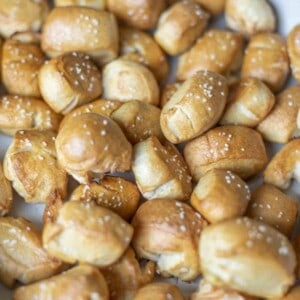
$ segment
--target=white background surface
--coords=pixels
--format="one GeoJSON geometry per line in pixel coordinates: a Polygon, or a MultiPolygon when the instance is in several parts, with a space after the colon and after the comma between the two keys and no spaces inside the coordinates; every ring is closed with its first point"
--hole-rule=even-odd
{"type": "MultiPolygon", "coordinates": [[[[300,0],[271,0],[271,2],[276,11],[278,18],[278,30],[280,34],[286,37],[287,33],[291,30],[293,26],[300,22],[300,0]]],[[[27,218],[32,221],[37,225],[41,225],[41,216],[43,209],[43,205],[29,205],[25,204],[23,200],[15,196],[13,207],[12,215],[17,216],[22,216],[27,218]]],[[[2,162],[6,150],[11,140],[11,138],[0,134],[0,158],[2,162]]],[[[289,194],[293,195],[296,200],[298,201],[300,194],[300,185],[295,182],[288,191],[289,194]]],[[[7,300],[11,299],[11,292],[7,289],[0,283],[0,300],[7,300]]],[[[196,284],[183,284],[178,282],[178,285],[187,293],[195,289],[196,284]]],[[[268,152],[270,157],[279,149],[279,146],[273,145],[267,145],[268,152]]],[[[261,178],[257,178],[250,183],[251,188],[253,188],[261,182],[261,178]]],[[[220,19],[216,21],[216,25],[217,24],[223,25],[223,21],[224,20],[220,19]]],[[[298,228],[300,229],[300,223],[299,224],[298,228]]],[[[172,281],[175,283],[177,281],[172,281]]]]}

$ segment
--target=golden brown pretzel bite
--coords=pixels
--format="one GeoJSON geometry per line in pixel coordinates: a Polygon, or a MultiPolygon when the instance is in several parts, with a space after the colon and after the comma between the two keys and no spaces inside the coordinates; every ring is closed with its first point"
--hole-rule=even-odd
{"type": "Polygon", "coordinates": [[[291,139],[300,135],[299,111],[300,107],[300,87],[296,85],[289,87],[282,92],[276,97],[276,101],[274,107],[266,118],[258,125],[257,129],[262,135],[265,140],[277,143],[287,143],[291,139]]]}
{"type": "Polygon", "coordinates": [[[261,33],[251,37],[250,41],[246,49],[242,69],[242,78],[249,77],[255,77],[265,82],[273,92],[277,92],[281,90],[286,81],[289,71],[289,60],[285,42],[283,38],[277,34],[267,33],[261,33]]]}
{"type": "Polygon", "coordinates": [[[84,52],[91,56],[98,64],[102,65],[116,58],[118,53],[118,31],[116,19],[113,14],[102,10],[97,10],[87,7],[74,6],[70,7],[57,7],[52,10],[48,16],[43,27],[42,36],[42,48],[47,55],[51,57],[55,57],[67,52],[74,51],[84,52]]]}
{"type": "Polygon", "coordinates": [[[150,29],[154,28],[161,13],[165,7],[165,0],[142,0],[138,1],[134,0],[122,0],[121,2],[118,0],[106,0],[107,9],[117,16],[117,17],[126,24],[135,27],[139,29],[150,29]]]}
{"type": "Polygon", "coordinates": [[[56,134],[49,130],[19,130],[14,136],[13,140],[6,153],[4,159],[4,173],[7,179],[11,181],[14,189],[23,197],[26,202],[35,203],[53,201],[57,198],[64,199],[67,193],[67,182],[68,178],[66,172],[58,162],[54,142],[56,134]]]}
{"type": "Polygon", "coordinates": [[[245,78],[235,84],[232,85],[230,89],[228,102],[224,113],[220,122],[223,126],[227,124],[240,125],[254,127],[260,123],[268,114],[271,110],[275,102],[275,98],[273,94],[267,86],[263,82],[258,79],[249,77],[250,78],[245,78]]]}
{"type": "Polygon", "coordinates": [[[42,99],[24,96],[12,95],[5,95],[0,98],[0,130],[4,133],[8,135],[13,135],[19,130],[26,129],[30,129],[49,130],[58,131],[58,129],[62,116],[54,112],[42,99]]]}
{"type": "Polygon", "coordinates": [[[25,284],[27,284],[48,277],[61,271],[61,267],[62,265],[60,261],[51,257],[43,247],[41,232],[30,222],[22,218],[4,217],[0,217],[0,262],[1,266],[0,271],[0,279],[7,287],[12,287],[16,279],[17,280],[25,284]]]}
{"type": "Polygon", "coordinates": [[[84,264],[75,267],[65,272],[42,281],[25,286],[16,289],[13,295],[13,300],[51,299],[62,300],[65,299],[86,299],[109,300],[109,292],[104,277],[96,267],[84,264]]]}
{"type": "Polygon", "coordinates": [[[210,130],[205,134],[187,143],[184,149],[184,156],[194,180],[197,181],[208,171],[212,169],[223,169],[232,171],[244,179],[259,173],[264,167],[268,160],[264,143],[259,133],[252,129],[246,127],[229,125],[227,126],[221,126],[210,130]]]}
{"type": "Polygon", "coordinates": [[[294,283],[295,279],[294,273],[296,265],[296,258],[294,250],[288,239],[282,234],[268,225],[267,224],[245,217],[233,219],[208,226],[201,233],[199,244],[199,251],[201,268],[204,276],[211,284],[218,286],[233,289],[239,292],[259,297],[270,299],[282,297],[294,283]]]}
{"type": "Polygon", "coordinates": [[[191,205],[207,220],[211,223],[215,223],[235,217],[244,215],[250,198],[250,190],[248,186],[240,177],[228,170],[216,169],[212,169],[202,176],[195,187],[191,196],[191,205]]]}
{"type": "Polygon", "coordinates": [[[44,63],[46,58],[39,45],[39,37],[36,33],[26,33],[16,34],[4,42],[2,50],[2,69],[1,71],[3,83],[5,87],[10,94],[15,94],[36,97],[41,97],[38,81],[38,72],[44,63]]]}
{"type": "Polygon", "coordinates": [[[184,201],[188,200],[192,190],[191,181],[187,166],[182,156],[173,144],[168,142],[160,143],[158,139],[153,136],[135,145],[133,155],[132,168],[137,185],[144,198],[149,200],[157,198],[170,198],[184,201]]]}
{"type": "Polygon", "coordinates": [[[200,267],[198,255],[198,241],[203,229],[207,224],[205,220],[187,204],[171,199],[155,199],[147,201],[140,206],[135,215],[132,222],[135,231],[132,244],[139,257],[149,259],[157,263],[157,269],[160,274],[165,277],[173,276],[182,280],[187,281],[195,279],[200,273],[200,267]]]}
{"type": "Polygon", "coordinates": [[[71,52],[52,59],[41,67],[38,78],[40,90],[43,98],[53,110],[64,115],[76,107],[87,103],[101,95],[102,91],[102,84],[100,71],[89,56],[83,53],[71,52]]]}
{"type": "Polygon", "coordinates": [[[199,71],[185,81],[172,96],[168,102],[163,106],[160,119],[161,128],[166,138],[171,142],[177,144],[199,136],[216,124],[220,119],[226,103],[228,90],[225,77],[210,71],[199,71]]]}
{"type": "Polygon", "coordinates": [[[159,88],[156,79],[149,69],[140,63],[120,58],[106,65],[103,70],[103,97],[109,99],[124,102],[132,100],[137,100],[155,105],[159,105],[159,88]]]}
{"type": "Polygon", "coordinates": [[[249,205],[247,215],[254,219],[260,220],[272,226],[277,229],[284,234],[290,237],[294,229],[298,212],[298,206],[295,200],[289,196],[283,193],[278,189],[274,186],[269,184],[263,184],[257,189],[253,193],[249,205]]]}
{"type": "Polygon", "coordinates": [[[55,142],[58,160],[65,170],[76,179],[79,183],[89,183],[92,178],[102,178],[105,173],[122,172],[129,171],[131,164],[132,146],[127,140],[119,126],[112,120],[99,114],[91,113],[86,113],[69,118],[60,129],[55,142]]]}
{"type": "Polygon", "coordinates": [[[133,229],[131,225],[126,222],[116,214],[110,210],[97,205],[93,202],[69,201],[64,204],[59,211],[57,219],[53,222],[46,223],[43,230],[43,245],[47,252],[54,256],[66,262],[72,263],[79,262],[89,263],[101,267],[106,267],[117,261],[123,254],[130,243],[133,233],[133,229]]]}
{"type": "Polygon", "coordinates": [[[300,171],[299,167],[300,155],[300,139],[294,139],[288,143],[283,146],[273,157],[270,161],[266,168],[264,172],[264,181],[267,183],[272,184],[282,189],[287,189],[291,183],[291,179],[294,178],[298,181],[300,181],[300,171]]]}
{"type": "Polygon", "coordinates": [[[225,7],[225,14],[226,22],[229,28],[236,31],[241,32],[244,36],[248,37],[255,34],[263,32],[271,32],[275,31],[276,22],[276,18],[272,8],[267,0],[227,0],[225,7]]]}
{"type": "Polygon", "coordinates": [[[210,29],[194,44],[194,46],[180,56],[178,62],[176,73],[177,80],[184,80],[188,78],[198,71],[201,70],[208,70],[225,75],[238,70],[242,64],[243,52],[243,39],[241,35],[233,32],[216,29],[210,29]]]}
{"type": "Polygon", "coordinates": [[[209,14],[193,1],[188,0],[186,1],[181,1],[176,3],[163,12],[159,18],[158,25],[154,33],[154,37],[158,44],[170,55],[178,55],[186,50],[195,42],[196,38],[202,34],[206,27],[209,19],[209,14]]]}

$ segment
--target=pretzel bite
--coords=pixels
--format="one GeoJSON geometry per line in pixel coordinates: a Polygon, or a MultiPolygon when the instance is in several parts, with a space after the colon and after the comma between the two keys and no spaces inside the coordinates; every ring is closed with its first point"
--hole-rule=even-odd
{"type": "Polygon", "coordinates": [[[193,293],[190,298],[190,300],[257,300],[259,299],[248,296],[243,295],[240,293],[236,291],[220,287],[213,286],[213,285],[208,282],[204,279],[202,279],[199,284],[199,286],[197,292],[193,293]]]}
{"type": "Polygon", "coordinates": [[[263,32],[274,32],[276,25],[276,18],[272,8],[266,0],[226,0],[225,13],[226,22],[229,28],[233,30],[237,31],[241,33],[246,37],[247,37],[263,32]]]}
{"type": "Polygon", "coordinates": [[[133,299],[136,300],[153,300],[154,297],[157,300],[184,300],[184,298],[179,288],[175,285],[169,283],[163,282],[155,282],[157,283],[152,283],[145,286],[139,289],[137,293],[133,299]]]}
{"type": "Polygon", "coordinates": [[[139,288],[153,281],[155,273],[155,262],[148,262],[142,267],[140,266],[138,261],[132,248],[128,246],[128,248],[124,254],[117,262],[110,266],[101,270],[108,285],[111,300],[120,300],[133,299],[133,297],[139,288]]]}
{"type": "Polygon", "coordinates": [[[140,30],[128,27],[123,27],[119,27],[120,39],[120,51],[121,57],[130,60],[141,63],[150,69],[158,82],[164,81],[168,77],[169,67],[167,57],[153,38],[152,36],[140,30]]]}
{"type": "Polygon", "coordinates": [[[0,217],[0,279],[6,286],[11,288],[16,280],[22,283],[27,284],[50,276],[60,271],[61,266],[61,262],[53,258],[43,249],[40,231],[35,228],[32,223],[22,218],[4,217],[0,217]]]}
{"type": "Polygon", "coordinates": [[[196,137],[200,135],[215,125],[220,118],[226,103],[226,101],[228,90],[225,77],[222,76],[216,73],[208,71],[199,71],[183,83],[164,106],[161,113],[160,120],[161,128],[166,138],[173,143],[180,143],[196,137]]]}
{"type": "Polygon", "coordinates": [[[235,173],[239,176],[244,179],[248,178],[260,172],[264,167],[268,160],[264,143],[259,133],[252,129],[240,126],[223,126],[212,129],[205,134],[187,143],[184,149],[184,156],[191,173],[194,180],[197,181],[208,171],[212,169],[222,169],[229,170],[235,173]]]}
{"type": "Polygon", "coordinates": [[[189,281],[195,279],[200,273],[200,268],[197,251],[199,237],[203,229],[208,224],[205,220],[187,204],[171,199],[154,199],[154,200],[144,202],[138,209],[133,219],[132,224],[135,230],[132,244],[139,257],[145,258],[156,262],[158,271],[162,276],[167,277],[172,276],[184,281],[189,281]]]}
{"type": "Polygon", "coordinates": [[[53,222],[46,223],[43,232],[43,246],[50,254],[66,262],[73,263],[78,261],[92,264],[101,267],[105,267],[117,261],[125,251],[131,240],[133,233],[133,228],[120,217],[108,209],[97,205],[93,202],[70,201],[65,203],[59,211],[58,218],[53,222]]]}
{"type": "Polygon", "coordinates": [[[140,142],[152,136],[156,136],[160,141],[164,141],[164,136],[161,130],[160,123],[159,121],[161,112],[160,109],[148,103],[145,103],[137,100],[134,100],[123,103],[121,107],[117,109],[111,114],[111,118],[120,126],[128,140],[133,144],[140,142]]]}
{"type": "Polygon", "coordinates": [[[267,166],[264,172],[264,181],[267,183],[272,184],[276,186],[281,189],[287,189],[290,185],[292,177],[293,178],[300,182],[300,171],[299,167],[300,157],[300,139],[295,139],[284,145],[273,157],[267,166]]]}
{"type": "Polygon", "coordinates": [[[290,60],[290,64],[292,73],[294,78],[299,82],[300,80],[300,47],[299,43],[300,35],[300,24],[298,24],[289,32],[287,40],[287,47],[290,60]]]}
{"type": "Polygon", "coordinates": [[[0,216],[4,216],[5,215],[11,210],[13,198],[12,190],[10,182],[8,181],[4,175],[2,164],[0,164],[0,216]]]}
{"type": "Polygon", "coordinates": [[[263,82],[258,79],[254,78],[244,78],[239,82],[231,87],[229,94],[229,100],[227,104],[226,108],[220,123],[224,125],[229,124],[242,125],[250,127],[254,127],[258,125],[268,114],[271,110],[275,102],[275,98],[273,94],[267,86],[263,82]]]}
{"type": "Polygon", "coordinates": [[[137,185],[144,198],[149,200],[157,198],[170,198],[184,201],[188,200],[192,190],[191,181],[187,166],[183,158],[175,146],[168,142],[162,143],[155,137],[151,137],[146,140],[139,143],[134,146],[132,168],[137,185]]]}
{"type": "Polygon", "coordinates": [[[15,0],[0,0],[0,33],[3,37],[8,38],[13,34],[17,32],[32,31],[36,32],[40,30],[42,23],[43,23],[48,12],[48,1],[44,0],[35,1],[29,0],[21,0],[23,1],[15,0]]]}
{"type": "Polygon", "coordinates": [[[177,55],[185,51],[193,44],[197,37],[201,35],[207,26],[209,15],[206,11],[202,9],[200,5],[192,1],[186,0],[188,1],[181,1],[176,3],[162,13],[159,19],[158,25],[154,33],[155,41],[170,55],[177,55]]]}
{"type": "Polygon", "coordinates": [[[87,7],[73,6],[71,7],[57,7],[52,10],[48,16],[43,27],[42,36],[42,48],[47,55],[51,57],[55,57],[64,53],[72,51],[76,51],[83,52],[89,55],[100,65],[106,64],[118,56],[118,31],[116,19],[113,14],[102,10],[97,10],[87,7]]]}
{"type": "Polygon", "coordinates": [[[160,100],[160,107],[162,108],[171,98],[177,90],[178,90],[182,83],[180,82],[173,82],[175,83],[166,84],[162,90],[160,100]]]}
{"type": "Polygon", "coordinates": [[[153,74],[146,67],[139,63],[124,59],[117,59],[105,66],[103,72],[103,97],[109,99],[117,100],[123,102],[133,100],[137,100],[155,105],[159,105],[159,87],[153,74]]]}
{"type": "Polygon", "coordinates": [[[138,206],[140,196],[136,185],[131,182],[120,177],[110,177],[106,176],[98,183],[94,182],[89,184],[83,185],[79,185],[72,193],[70,197],[70,201],[95,201],[99,205],[107,208],[113,211],[121,217],[126,220],[130,220],[134,214],[138,206]]]}
{"type": "Polygon", "coordinates": [[[88,265],[78,265],[67,271],[60,274],[33,284],[17,288],[13,295],[13,300],[22,300],[45,299],[54,299],[58,300],[69,299],[75,299],[108,300],[109,296],[107,285],[103,276],[96,267],[88,265]]]}
{"type": "Polygon", "coordinates": [[[161,130],[159,121],[161,112],[160,109],[150,104],[136,100],[132,100],[127,102],[123,102],[110,100],[101,99],[92,102],[92,103],[79,107],[68,114],[66,116],[61,123],[60,127],[62,127],[66,121],[74,116],[80,115],[84,113],[96,113],[110,118],[116,122],[120,126],[128,140],[133,144],[135,144],[146,139],[151,136],[157,136],[161,142],[165,140],[164,136],[161,130]]]}
{"type": "Polygon", "coordinates": [[[122,106],[123,103],[119,101],[103,99],[97,99],[87,104],[77,107],[64,116],[64,117],[60,124],[60,128],[62,128],[67,121],[71,118],[81,115],[85,113],[95,113],[110,118],[113,112],[122,106]]]}
{"type": "Polygon", "coordinates": [[[105,9],[105,4],[106,0],[54,0],[55,4],[55,6],[83,6],[90,7],[96,9],[102,10],[105,9]]]}
{"type": "Polygon", "coordinates": [[[38,72],[45,61],[45,57],[38,43],[36,34],[32,33],[26,33],[22,34],[16,34],[4,42],[2,49],[2,61],[1,70],[3,83],[7,91],[12,94],[16,94],[28,96],[39,97],[41,96],[38,83],[38,72]]]}
{"type": "Polygon", "coordinates": [[[296,264],[295,252],[289,240],[282,234],[268,225],[267,224],[244,217],[230,220],[211,225],[205,228],[200,235],[199,248],[200,262],[204,277],[212,284],[218,286],[236,290],[236,291],[254,296],[270,299],[282,297],[293,283],[295,279],[294,272],[296,264]]]}
{"type": "Polygon", "coordinates": [[[279,143],[286,143],[294,137],[298,137],[300,134],[299,127],[300,129],[300,123],[298,122],[300,105],[300,86],[291,86],[286,89],[277,96],[276,102],[273,109],[267,117],[258,125],[257,129],[262,135],[264,139],[272,142],[279,143]]]}
{"type": "Polygon", "coordinates": [[[0,130],[4,133],[8,135],[14,135],[18,130],[25,129],[35,129],[44,130],[49,129],[57,132],[61,118],[61,116],[57,114],[41,99],[31,97],[12,95],[6,95],[1,97],[0,98],[0,130]]]}
{"type": "Polygon", "coordinates": [[[13,140],[6,153],[4,159],[4,173],[7,179],[12,181],[12,185],[19,195],[23,197],[26,202],[33,203],[46,202],[57,197],[65,199],[67,191],[67,174],[64,169],[60,166],[57,160],[57,156],[54,143],[55,135],[52,131],[46,130],[19,130],[14,136],[13,140]]]}
{"type": "Polygon", "coordinates": [[[238,70],[242,64],[243,50],[243,39],[239,34],[228,31],[226,31],[215,29],[210,29],[195,43],[195,45],[179,57],[176,74],[177,80],[184,80],[188,78],[198,71],[201,70],[209,70],[224,75],[226,75],[238,70]]]}
{"type": "Polygon", "coordinates": [[[260,220],[272,226],[284,234],[290,237],[294,229],[298,212],[298,206],[294,199],[283,193],[278,189],[276,187],[269,184],[263,184],[252,195],[247,214],[250,217],[254,219],[260,220]]]}
{"type": "Polygon", "coordinates": [[[229,171],[218,169],[212,169],[203,175],[195,187],[191,196],[191,205],[207,220],[211,223],[216,223],[225,220],[244,215],[250,198],[250,190],[247,184],[238,176],[229,171]]]}
{"type": "Polygon", "coordinates": [[[256,35],[251,38],[246,50],[242,68],[242,78],[249,77],[257,78],[265,82],[273,92],[277,92],[281,90],[286,81],[289,71],[289,60],[284,38],[278,35],[270,33],[262,33],[256,35]]]}
{"type": "Polygon", "coordinates": [[[67,113],[76,107],[89,102],[102,94],[102,85],[100,72],[89,56],[82,53],[73,52],[71,53],[67,53],[52,59],[46,64],[44,64],[40,70],[38,78],[41,93],[44,99],[55,112],[65,114],[67,113]]]}
{"type": "Polygon", "coordinates": [[[165,0],[142,0],[138,1],[134,0],[124,0],[120,2],[119,0],[106,0],[106,5],[108,10],[110,11],[126,24],[139,29],[150,29],[154,28],[161,13],[165,7],[165,0]]]}
{"type": "Polygon", "coordinates": [[[64,167],[66,171],[76,179],[80,184],[89,183],[93,177],[101,178],[106,172],[124,172],[130,169],[131,162],[132,148],[131,144],[129,143],[119,127],[113,120],[95,113],[85,113],[68,119],[60,129],[55,144],[59,163],[64,167]]]}

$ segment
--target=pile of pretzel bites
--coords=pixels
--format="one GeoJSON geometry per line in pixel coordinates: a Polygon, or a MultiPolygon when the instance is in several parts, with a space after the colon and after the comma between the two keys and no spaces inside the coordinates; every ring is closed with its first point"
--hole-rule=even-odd
{"type": "Polygon", "coordinates": [[[12,291],[12,299],[20,300],[184,300],[180,285],[167,282],[162,278],[174,278],[179,282],[197,282],[198,287],[188,298],[192,300],[254,300],[263,299],[300,300],[300,289],[296,284],[300,276],[300,236],[294,234],[299,204],[285,192],[293,179],[300,181],[300,85],[285,86],[289,75],[300,82],[300,25],[293,27],[286,39],[276,33],[277,21],[276,12],[267,0],[57,0],[50,4],[45,0],[0,0],[1,81],[5,89],[0,98],[0,132],[13,137],[0,166],[0,281],[12,291]],[[45,203],[41,230],[23,216],[11,216],[14,207],[13,190],[31,210],[36,203],[45,203]],[[284,145],[273,157],[267,155],[266,146],[269,142],[284,145]],[[250,190],[248,180],[263,174],[263,183],[255,190],[250,190]],[[224,13],[226,28],[212,28],[211,24],[224,13]],[[75,187],[68,185],[72,177],[75,187]]]}

